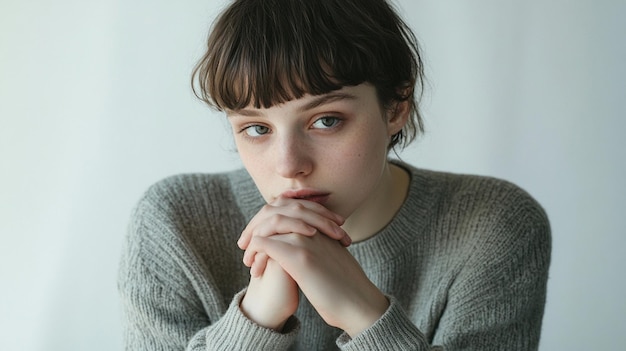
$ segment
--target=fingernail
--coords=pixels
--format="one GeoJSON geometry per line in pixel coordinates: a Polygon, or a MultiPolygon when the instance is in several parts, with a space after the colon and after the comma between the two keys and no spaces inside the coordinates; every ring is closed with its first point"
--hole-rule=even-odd
{"type": "Polygon", "coordinates": [[[347,235],[342,238],[342,242],[345,247],[349,246],[352,242],[352,239],[346,234],[347,235]]]}

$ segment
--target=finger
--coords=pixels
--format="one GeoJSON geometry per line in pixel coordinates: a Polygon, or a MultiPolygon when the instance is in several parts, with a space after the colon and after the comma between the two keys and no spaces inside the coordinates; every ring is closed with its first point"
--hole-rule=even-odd
{"type": "Polygon", "coordinates": [[[264,206],[255,217],[251,220],[242,233],[237,243],[241,249],[246,249],[252,236],[268,236],[276,234],[292,233],[297,233],[309,236],[315,234],[315,228],[326,235],[336,240],[340,240],[343,246],[348,246],[351,242],[346,232],[340,227],[344,222],[343,217],[329,210],[325,207],[315,202],[297,199],[284,198],[280,197],[271,203],[264,206]],[[305,223],[297,222],[298,219],[305,223]]]}
{"type": "Polygon", "coordinates": [[[250,249],[250,247],[248,247],[244,253],[243,260],[244,265],[248,267],[250,267],[253,265],[255,257],[258,251],[250,249]]]}
{"type": "Polygon", "coordinates": [[[295,250],[296,246],[289,242],[291,238],[289,234],[269,237],[253,237],[244,256],[250,252],[250,259],[255,261],[255,256],[262,254],[273,259],[279,264],[284,261],[283,255],[287,253],[289,249],[295,250]]]}
{"type": "MultiPolygon", "coordinates": [[[[348,235],[341,226],[344,222],[344,218],[336,214],[320,204],[311,201],[281,198],[274,203],[282,204],[287,203],[284,207],[284,214],[289,217],[298,218],[305,222],[310,226],[314,227],[320,232],[336,240],[343,240],[348,235]]],[[[290,232],[304,234],[294,230],[290,232]]]]}
{"type": "Polygon", "coordinates": [[[266,220],[262,223],[257,223],[252,229],[250,225],[245,229],[238,241],[238,246],[242,249],[246,249],[252,237],[255,236],[266,237],[278,234],[295,233],[307,236],[313,236],[318,230],[313,226],[309,225],[305,220],[291,217],[281,214],[276,214],[266,220]]]}
{"type": "Polygon", "coordinates": [[[266,237],[254,237],[250,243],[249,248],[257,252],[262,252],[277,263],[297,282],[300,278],[304,278],[304,271],[298,269],[298,267],[303,268],[298,263],[307,262],[311,260],[305,258],[308,254],[304,252],[303,243],[299,241],[305,238],[300,235],[294,234],[285,234],[285,235],[266,237]]]}
{"type": "Polygon", "coordinates": [[[290,222],[296,226],[289,231],[285,227],[286,223],[275,232],[270,231],[266,232],[259,231],[258,227],[268,223],[277,224],[281,224],[281,219],[288,218],[298,218],[302,216],[297,212],[306,211],[307,207],[303,205],[293,205],[289,207],[289,201],[294,201],[289,199],[282,199],[266,205],[254,216],[243,230],[237,243],[241,249],[245,249],[249,243],[252,236],[256,235],[265,236],[276,234],[292,232],[301,232],[301,234],[310,235],[314,234],[314,228],[310,227],[306,228],[301,224],[294,222],[290,222]]]}
{"type": "Polygon", "coordinates": [[[249,233],[250,232],[242,232],[239,239],[238,238],[237,244],[240,249],[245,250],[249,244],[251,236],[249,233]]]}
{"type": "Polygon", "coordinates": [[[338,225],[342,225],[346,220],[340,215],[330,210],[324,206],[316,202],[303,199],[295,199],[283,197],[279,197],[271,203],[271,205],[281,207],[287,207],[291,206],[296,210],[300,210],[300,206],[301,206],[333,221],[338,225]]]}
{"type": "Polygon", "coordinates": [[[265,270],[269,258],[266,254],[262,253],[257,253],[254,258],[254,262],[250,268],[250,275],[253,277],[258,277],[262,276],[265,270]]]}
{"type": "Polygon", "coordinates": [[[312,226],[318,229],[318,231],[328,236],[333,239],[338,240],[345,246],[350,245],[351,240],[346,232],[341,227],[345,222],[344,218],[338,214],[334,213],[324,206],[318,203],[311,201],[296,199],[280,198],[275,201],[278,205],[284,202],[288,202],[290,208],[295,212],[306,210],[310,211],[304,211],[302,219],[312,226]]]}
{"type": "Polygon", "coordinates": [[[342,245],[342,246],[347,247],[351,245],[352,244],[352,240],[350,236],[346,233],[345,236],[344,236],[340,239],[339,240],[342,245]]]}
{"type": "Polygon", "coordinates": [[[246,250],[253,236],[266,237],[273,235],[277,235],[291,233],[295,233],[310,237],[319,232],[331,238],[340,242],[342,246],[347,247],[352,244],[352,238],[340,227],[336,227],[331,224],[327,226],[318,225],[327,229],[318,229],[298,220],[289,218],[285,218],[281,224],[275,225],[269,222],[256,228],[254,232],[250,231],[243,232],[237,243],[239,248],[243,250],[246,250]]]}
{"type": "Polygon", "coordinates": [[[321,233],[325,235],[334,240],[338,240],[347,247],[351,243],[351,239],[343,228],[333,222],[323,218],[319,218],[317,222],[313,223],[309,222],[309,225],[314,226],[321,233]]]}

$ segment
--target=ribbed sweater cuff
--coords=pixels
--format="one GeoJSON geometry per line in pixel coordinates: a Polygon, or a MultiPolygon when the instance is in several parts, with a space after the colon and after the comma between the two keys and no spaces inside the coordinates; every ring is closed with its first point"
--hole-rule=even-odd
{"type": "Polygon", "coordinates": [[[260,326],[249,319],[244,315],[239,306],[242,299],[245,294],[245,289],[235,295],[228,309],[221,319],[216,323],[207,336],[207,347],[211,350],[265,350],[269,351],[286,350],[294,341],[298,333],[300,326],[299,321],[293,316],[288,319],[285,325],[282,333],[260,326]]]}
{"type": "Polygon", "coordinates": [[[337,344],[340,349],[345,351],[358,350],[428,350],[429,348],[424,336],[410,320],[405,313],[395,298],[387,296],[391,304],[384,315],[371,326],[352,339],[345,331],[337,340],[337,344]]]}

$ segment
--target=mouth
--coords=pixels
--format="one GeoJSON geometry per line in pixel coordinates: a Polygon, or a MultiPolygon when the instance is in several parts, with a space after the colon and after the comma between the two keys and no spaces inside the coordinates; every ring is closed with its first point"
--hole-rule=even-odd
{"type": "Polygon", "coordinates": [[[289,190],[282,193],[281,196],[287,198],[298,199],[315,202],[323,205],[325,203],[328,201],[330,194],[328,193],[312,190],[304,189],[299,190],[289,190]]]}

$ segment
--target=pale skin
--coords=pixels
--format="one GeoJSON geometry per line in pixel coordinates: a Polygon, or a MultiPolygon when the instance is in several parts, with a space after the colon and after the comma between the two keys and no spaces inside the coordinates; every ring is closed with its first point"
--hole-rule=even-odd
{"type": "Polygon", "coordinates": [[[249,108],[227,112],[241,159],[267,203],[253,218],[243,232],[238,244],[245,252],[244,263],[251,268],[251,280],[240,307],[245,315],[259,325],[280,331],[285,322],[298,309],[298,287],[327,324],[343,330],[353,337],[372,325],[388,308],[389,302],[382,292],[366,277],[360,266],[346,248],[353,241],[362,241],[375,234],[391,220],[402,204],[406,195],[409,179],[407,172],[390,163],[387,158],[390,137],[402,129],[409,117],[408,104],[401,101],[388,110],[382,109],[373,86],[365,83],[318,96],[309,95],[267,108],[249,108]]]}

